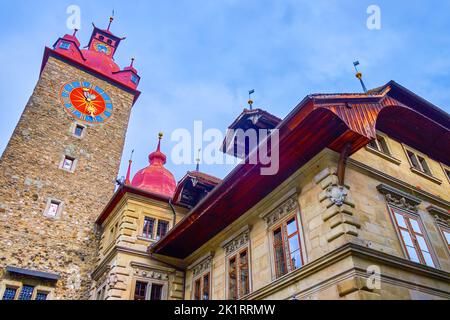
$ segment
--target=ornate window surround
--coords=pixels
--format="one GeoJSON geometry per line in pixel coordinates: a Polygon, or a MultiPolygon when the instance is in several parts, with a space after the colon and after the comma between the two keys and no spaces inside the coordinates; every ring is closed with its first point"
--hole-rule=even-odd
{"type": "Polygon", "coordinates": [[[420,215],[418,206],[422,203],[422,200],[414,196],[390,186],[385,184],[379,184],[377,187],[378,191],[385,196],[387,204],[389,217],[397,235],[398,240],[400,241],[402,252],[404,257],[408,257],[406,250],[403,245],[403,241],[397,226],[396,220],[393,216],[393,210],[397,209],[417,218],[418,222],[420,226],[423,231],[423,236],[425,240],[429,247],[430,253],[433,259],[436,268],[439,268],[439,262],[436,253],[428,235],[428,229],[427,231],[420,215]]]}
{"type": "Polygon", "coordinates": [[[209,274],[209,297],[211,300],[212,292],[212,275],[213,277],[212,269],[214,254],[214,252],[210,252],[193,262],[187,269],[191,270],[192,274],[191,289],[191,299],[194,300],[194,289],[195,283],[198,279],[202,279],[207,274],[209,274]]]}
{"type": "Polygon", "coordinates": [[[253,289],[252,282],[252,267],[251,269],[252,261],[252,257],[250,247],[250,233],[252,226],[250,225],[245,225],[232,236],[221,243],[220,245],[223,249],[225,254],[225,277],[226,275],[225,284],[225,297],[229,298],[228,297],[229,279],[228,275],[229,261],[230,257],[246,250],[248,257],[248,266],[249,288],[249,293],[251,293],[253,289]]]}
{"type": "Polygon", "coordinates": [[[166,300],[168,295],[169,279],[169,272],[165,270],[143,265],[138,263],[131,263],[131,267],[133,268],[133,275],[132,286],[130,292],[130,299],[133,300],[134,298],[134,293],[136,285],[136,281],[145,282],[151,286],[151,284],[155,284],[162,285],[163,289],[162,290],[162,295],[161,299],[166,300]]]}
{"type": "Polygon", "coordinates": [[[450,232],[450,213],[441,208],[431,205],[427,207],[427,211],[432,215],[435,221],[437,227],[444,243],[448,250],[447,250],[450,256],[450,250],[448,246],[448,243],[444,234],[444,231],[449,232],[450,232]]]}

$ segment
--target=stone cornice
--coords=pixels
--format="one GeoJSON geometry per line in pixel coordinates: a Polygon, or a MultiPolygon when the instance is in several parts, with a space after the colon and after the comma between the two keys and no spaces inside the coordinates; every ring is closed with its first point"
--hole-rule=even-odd
{"type": "Polygon", "coordinates": [[[438,225],[444,226],[448,228],[450,227],[450,213],[438,207],[434,206],[430,206],[426,208],[433,216],[435,220],[438,225]]]}
{"type": "Polygon", "coordinates": [[[386,201],[390,204],[409,211],[417,212],[418,206],[422,201],[416,197],[390,186],[385,184],[379,184],[377,187],[378,191],[386,197],[386,201]]]}
{"type": "MultiPolygon", "coordinates": [[[[412,262],[412,261],[352,243],[347,243],[331,252],[280,278],[275,280],[259,289],[242,298],[243,300],[263,299],[274,293],[307,277],[348,257],[356,257],[372,261],[376,263],[382,263],[405,271],[424,276],[448,283],[450,282],[450,273],[443,270],[437,269],[424,265],[412,262]]],[[[357,265],[346,271],[357,270],[357,265]]],[[[450,295],[448,292],[444,294],[450,295]]]]}
{"type": "Polygon", "coordinates": [[[389,181],[391,185],[409,190],[411,190],[415,195],[428,202],[435,203],[444,208],[450,209],[450,202],[421,189],[416,188],[416,187],[401,180],[371,167],[363,163],[356,160],[350,158],[348,160],[348,164],[353,166],[361,170],[368,172],[377,177],[386,181],[389,181]]]}

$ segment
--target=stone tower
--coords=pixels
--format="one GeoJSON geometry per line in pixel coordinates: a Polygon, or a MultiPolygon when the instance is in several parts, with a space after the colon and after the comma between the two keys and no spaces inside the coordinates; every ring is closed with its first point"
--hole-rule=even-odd
{"type": "Polygon", "coordinates": [[[110,30],[112,18],[107,29],[94,27],[88,46],[82,50],[75,33],[58,39],[52,48],[46,48],[39,79],[0,161],[0,296],[18,299],[83,299],[88,297],[90,286],[90,273],[93,269],[97,244],[95,226],[96,219],[113,194],[120,163],[131,109],[140,93],[137,89],[140,78],[132,63],[129,67],[122,69],[115,63],[113,57],[120,43],[124,38],[117,37],[110,30]]]}

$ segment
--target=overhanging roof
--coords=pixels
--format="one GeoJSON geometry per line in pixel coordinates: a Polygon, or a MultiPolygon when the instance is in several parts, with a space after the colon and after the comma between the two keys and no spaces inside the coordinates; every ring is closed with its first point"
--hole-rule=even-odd
{"type": "Polygon", "coordinates": [[[43,272],[14,267],[10,266],[7,266],[6,269],[7,272],[13,273],[25,276],[43,279],[45,280],[56,281],[60,279],[60,275],[56,274],[43,272]]]}
{"type": "MultiPolygon", "coordinates": [[[[299,168],[305,164],[323,149],[327,147],[339,153],[348,142],[352,143],[351,154],[357,151],[375,138],[378,116],[383,110],[407,110],[408,117],[434,130],[433,138],[442,141],[445,150],[450,150],[449,126],[442,126],[441,123],[448,123],[449,119],[429,105],[425,104],[411,108],[388,95],[392,87],[388,84],[384,91],[368,94],[346,94],[308,95],[277,127],[279,131],[279,172],[272,176],[264,176],[260,174],[261,164],[252,165],[245,163],[239,165],[178,224],[162,239],[150,249],[151,253],[179,258],[185,258],[237,219],[277,187],[299,168]]],[[[440,154],[432,148],[426,151],[445,163],[450,163],[450,154],[440,154]]],[[[396,137],[402,141],[412,133],[404,128],[405,134],[399,126],[396,137]]],[[[421,136],[416,142],[420,142],[424,148],[428,142],[426,136],[421,136]]],[[[393,126],[387,126],[388,130],[393,126]]]]}

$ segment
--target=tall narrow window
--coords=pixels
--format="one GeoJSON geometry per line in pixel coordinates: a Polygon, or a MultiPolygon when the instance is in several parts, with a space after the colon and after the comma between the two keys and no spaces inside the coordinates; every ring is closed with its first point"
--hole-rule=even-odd
{"type": "Polygon", "coordinates": [[[419,170],[421,170],[419,163],[415,154],[408,150],[407,153],[407,154],[412,166],[416,169],[419,170]]]}
{"type": "Polygon", "coordinates": [[[19,300],[31,300],[33,294],[34,288],[33,286],[23,285],[20,293],[18,301],[19,300]]]}
{"type": "Polygon", "coordinates": [[[10,287],[6,287],[6,288],[3,295],[2,300],[14,300],[18,289],[10,287]]]}
{"type": "Polygon", "coordinates": [[[154,235],[154,228],[155,220],[154,218],[146,217],[144,219],[144,223],[142,236],[149,239],[153,239],[154,235]]]}
{"type": "Polygon", "coordinates": [[[273,246],[275,265],[275,273],[277,278],[291,271],[302,267],[303,261],[300,238],[300,232],[296,217],[292,217],[273,230],[273,246]]]}
{"type": "Polygon", "coordinates": [[[209,273],[205,275],[204,274],[203,281],[202,296],[202,300],[209,300],[210,290],[210,284],[209,273]]]}
{"type": "Polygon", "coordinates": [[[135,292],[134,296],[134,300],[146,300],[147,286],[148,284],[144,282],[136,281],[135,292]]]}
{"type": "Polygon", "coordinates": [[[236,300],[237,298],[237,270],[236,257],[232,257],[229,261],[228,278],[229,282],[228,286],[229,288],[229,292],[228,296],[230,300],[236,300]]]}
{"type": "Polygon", "coordinates": [[[169,223],[169,222],[163,220],[159,220],[158,223],[157,232],[156,236],[158,240],[165,236],[168,231],[169,223]]]}
{"type": "Polygon", "coordinates": [[[201,278],[199,279],[197,279],[194,283],[194,300],[201,300],[201,278]]]}
{"type": "Polygon", "coordinates": [[[210,294],[210,274],[209,272],[207,273],[202,275],[196,279],[195,278],[194,285],[194,292],[193,296],[194,300],[209,300],[210,294]]]}
{"type": "Polygon", "coordinates": [[[444,227],[445,226],[441,226],[439,227],[442,233],[444,240],[447,245],[449,251],[450,253],[450,228],[444,227]]]}
{"type": "Polygon", "coordinates": [[[418,155],[418,159],[423,171],[424,172],[430,175],[431,175],[431,172],[429,167],[426,161],[423,157],[419,156],[418,155]]]}
{"type": "Polygon", "coordinates": [[[400,235],[402,244],[407,254],[407,257],[412,261],[428,265],[428,266],[435,267],[430,248],[425,238],[424,232],[422,230],[420,219],[396,209],[391,209],[400,235]]]}
{"type": "Polygon", "coordinates": [[[241,298],[246,295],[250,292],[249,262],[248,251],[246,248],[238,253],[229,258],[228,271],[228,298],[231,300],[235,300],[241,298]]]}
{"type": "Polygon", "coordinates": [[[248,254],[247,249],[239,254],[239,297],[243,297],[249,293],[249,271],[248,258],[248,254]]]}

